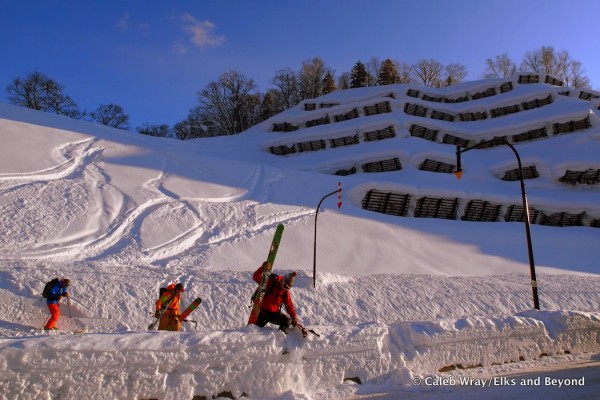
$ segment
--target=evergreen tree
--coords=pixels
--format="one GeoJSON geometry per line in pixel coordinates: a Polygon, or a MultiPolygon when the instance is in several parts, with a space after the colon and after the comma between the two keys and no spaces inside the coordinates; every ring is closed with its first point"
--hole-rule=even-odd
{"type": "Polygon", "coordinates": [[[277,94],[273,94],[274,90],[269,90],[264,96],[261,103],[257,122],[261,122],[266,120],[274,115],[278,113],[276,109],[274,97],[277,94]]]}
{"type": "Polygon", "coordinates": [[[323,94],[327,94],[332,92],[336,90],[337,89],[333,75],[329,70],[325,75],[324,79],[323,80],[323,94]]]}
{"type": "Polygon", "coordinates": [[[390,59],[386,59],[382,64],[378,76],[378,85],[386,85],[395,84],[400,81],[400,77],[397,70],[396,64],[390,59]]]}
{"type": "Polygon", "coordinates": [[[360,61],[358,61],[352,69],[350,87],[352,88],[367,87],[369,84],[369,75],[364,64],[360,61]]]}

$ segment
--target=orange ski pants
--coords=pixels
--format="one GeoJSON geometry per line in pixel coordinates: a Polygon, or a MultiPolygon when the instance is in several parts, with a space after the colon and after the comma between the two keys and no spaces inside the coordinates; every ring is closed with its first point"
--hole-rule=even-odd
{"type": "Polygon", "coordinates": [[[47,304],[49,310],[51,315],[50,319],[48,321],[44,327],[46,329],[51,329],[55,328],[60,317],[60,309],[58,304],[47,304]]]}

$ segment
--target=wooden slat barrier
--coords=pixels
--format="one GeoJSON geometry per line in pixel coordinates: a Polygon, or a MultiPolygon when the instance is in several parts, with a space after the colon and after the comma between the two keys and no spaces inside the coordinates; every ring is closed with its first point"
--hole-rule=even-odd
{"type": "MultiPolygon", "coordinates": [[[[535,165],[530,165],[532,166],[522,167],[523,173],[523,179],[532,179],[536,178],[540,176],[535,165]]],[[[511,170],[505,171],[504,175],[501,179],[505,181],[516,181],[520,180],[518,167],[511,170]]]]}
{"type": "Polygon", "coordinates": [[[578,184],[576,183],[583,184],[592,185],[600,183],[600,169],[589,169],[584,171],[577,171],[567,170],[563,176],[558,180],[561,182],[573,185],[578,184]]]}
{"type": "Polygon", "coordinates": [[[362,167],[363,171],[367,173],[379,172],[394,171],[401,170],[402,166],[398,157],[395,158],[377,161],[363,164],[362,167]]]}
{"type": "Polygon", "coordinates": [[[433,110],[431,115],[430,118],[435,119],[447,121],[454,121],[456,117],[454,115],[447,113],[435,110],[433,110]]]}
{"type": "Polygon", "coordinates": [[[423,197],[418,199],[414,214],[415,217],[425,217],[445,219],[456,219],[458,207],[460,202],[460,198],[445,198],[423,197]]]}
{"type": "Polygon", "coordinates": [[[556,135],[574,132],[579,130],[583,130],[587,129],[591,127],[590,119],[589,116],[579,121],[571,121],[564,123],[557,123],[553,124],[553,133],[556,135]]]}
{"type": "Polygon", "coordinates": [[[396,135],[394,126],[391,125],[385,128],[373,131],[363,133],[364,141],[368,142],[373,141],[382,140],[395,137],[396,135]]]}
{"type": "Polygon", "coordinates": [[[512,139],[514,143],[537,140],[548,137],[547,130],[545,126],[544,127],[532,130],[512,136],[512,139]]]}
{"type": "Polygon", "coordinates": [[[334,121],[336,122],[340,122],[357,118],[359,117],[358,109],[354,109],[350,111],[343,114],[335,115],[334,117],[334,121]]]}
{"type": "Polygon", "coordinates": [[[451,164],[429,159],[425,159],[418,167],[419,170],[427,171],[439,173],[454,173],[456,170],[456,166],[451,164]]]}
{"type": "Polygon", "coordinates": [[[464,214],[461,219],[465,221],[493,222],[498,221],[501,210],[503,205],[498,204],[494,204],[487,201],[477,200],[472,200],[467,203],[465,209],[464,214]]]}
{"type": "Polygon", "coordinates": [[[424,117],[425,117],[429,109],[425,107],[420,105],[414,104],[406,103],[404,108],[404,112],[409,115],[424,117]]]}
{"type": "Polygon", "coordinates": [[[368,106],[363,107],[365,116],[376,115],[378,114],[389,113],[392,111],[391,106],[389,101],[387,101],[368,106]]]}
{"type": "Polygon", "coordinates": [[[391,215],[402,216],[406,216],[408,212],[411,196],[408,194],[403,194],[388,192],[384,192],[373,189],[368,191],[362,201],[362,208],[368,210],[391,215]]]}
{"type": "Polygon", "coordinates": [[[428,140],[433,141],[437,141],[437,137],[439,130],[429,128],[414,124],[409,128],[410,136],[419,137],[428,140]]]}
{"type": "Polygon", "coordinates": [[[330,144],[331,148],[333,148],[352,145],[360,143],[359,142],[359,136],[360,135],[356,134],[355,135],[332,139],[330,139],[330,144]]]}
{"type": "MultiPolygon", "coordinates": [[[[521,205],[512,205],[507,207],[507,210],[504,216],[504,220],[507,222],[524,222],[525,216],[524,207],[521,205]]],[[[530,223],[534,224],[537,223],[539,217],[541,212],[532,207],[529,208],[530,223]]]]}
{"type": "Polygon", "coordinates": [[[565,227],[568,226],[583,226],[583,219],[587,213],[584,212],[576,214],[573,214],[565,212],[558,212],[550,215],[542,214],[539,221],[540,225],[565,227]]]}
{"type": "Polygon", "coordinates": [[[302,142],[296,144],[299,153],[300,152],[315,151],[322,150],[326,148],[326,144],[325,140],[320,139],[322,140],[317,140],[302,142]]]}

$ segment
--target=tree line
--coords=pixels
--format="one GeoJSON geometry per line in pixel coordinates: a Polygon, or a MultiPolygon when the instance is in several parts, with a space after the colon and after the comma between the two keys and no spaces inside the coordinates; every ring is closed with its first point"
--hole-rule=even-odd
{"type": "MultiPolygon", "coordinates": [[[[417,84],[429,87],[441,87],[462,83],[467,75],[466,66],[457,63],[444,65],[434,59],[422,59],[412,65],[391,59],[380,60],[374,57],[367,62],[357,61],[350,71],[339,74],[327,66],[322,58],[316,57],[302,63],[298,71],[287,67],[277,70],[271,80],[272,87],[264,93],[257,91],[254,81],[237,71],[227,71],[197,93],[197,104],[190,109],[186,118],[171,127],[165,124],[145,124],[135,129],[139,133],[153,136],[178,138],[182,140],[201,137],[237,134],[307,99],[311,99],[338,90],[392,84],[417,84]]],[[[130,129],[129,117],[121,106],[112,103],[99,105],[93,112],[81,111],[74,100],[66,94],[63,86],[39,71],[35,71],[22,78],[15,78],[6,88],[8,101],[12,104],[80,119],[88,119],[113,128],[130,129]]],[[[551,46],[543,46],[539,49],[526,52],[518,66],[506,53],[485,60],[486,68],[481,78],[509,78],[519,71],[551,75],[573,88],[590,88],[590,82],[580,62],[572,58],[566,50],[557,51],[551,46]]]]}

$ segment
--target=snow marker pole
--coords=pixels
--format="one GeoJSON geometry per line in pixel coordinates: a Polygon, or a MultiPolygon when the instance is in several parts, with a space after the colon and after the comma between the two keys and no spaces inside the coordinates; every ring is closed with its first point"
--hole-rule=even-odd
{"type": "Polygon", "coordinates": [[[342,203],[341,200],[341,194],[342,190],[341,186],[341,182],[338,182],[338,189],[324,196],[320,201],[317,206],[315,215],[314,234],[313,262],[313,288],[316,288],[316,254],[317,232],[317,219],[322,202],[328,197],[338,193],[338,208],[341,208],[342,203]]]}

